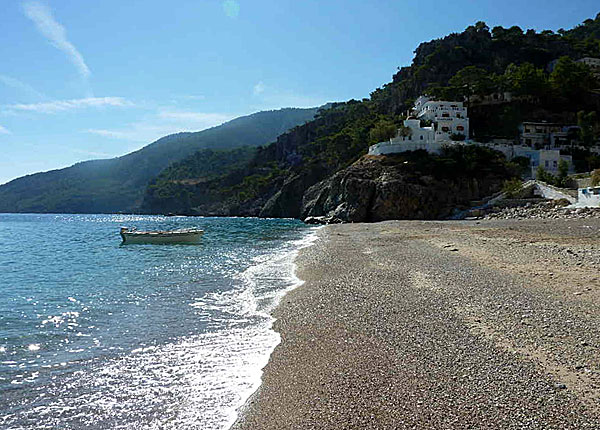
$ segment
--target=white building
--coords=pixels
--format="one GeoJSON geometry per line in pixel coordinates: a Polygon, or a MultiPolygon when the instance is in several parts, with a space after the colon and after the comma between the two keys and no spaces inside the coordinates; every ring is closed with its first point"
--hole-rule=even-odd
{"type": "MultiPolygon", "coordinates": [[[[434,101],[421,95],[416,101],[410,117],[404,121],[405,130],[399,130],[397,136],[385,142],[381,142],[371,146],[368,151],[368,155],[384,155],[419,150],[424,150],[430,153],[440,154],[444,146],[464,144],[465,142],[451,140],[452,135],[464,135],[467,141],[469,134],[469,119],[467,113],[467,109],[462,102],[434,101]]],[[[508,160],[518,157],[524,157],[530,160],[531,177],[535,178],[538,166],[542,166],[546,171],[554,175],[558,175],[558,166],[561,159],[568,163],[570,172],[573,171],[572,157],[560,154],[560,149],[538,149],[534,147],[550,148],[554,138],[554,133],[563,132],[563,127],[557,124],[525,122],[522,126],[522,145],[505,144],[487,144],[474,142],[470,143],[488,147],[503,152],[508,160]]]]}
{"type": "Polygon", "coordinates": [[[415,117],[420,120],[431,121],[435,129],[435,141],[451,141],[450,136],[453,134],[465,136],[465,141],[469,136],[469,122],[467,109],[462,102],[434,101],[424,96],[420,96],[415,103],[414,111],[415,117]]]}
{"type": "Polygon", "coordinates": [[[598,58],[589,57],[585,57],[578,60],[577,61],[578,63],[582,63],[588,66],[596,75],[600,75],[600,59],[598,58]]]}
{"type": "Polygon", "coordinates": [[[600,207],[600,187],[589,187],[585,188],[578,188],[578,200],[576,206],[579,207],[600,207]]]}
{"type": "Polygon", "coordinates": [[[462,102],[434,101],[422,95],[416,101],[412,112],[408,119],[404,121],[404,127],[409,131],[400,133],[388,142],[381,142],[369,148],[369,155],[382,155],[419,149],[423,149],[432,152],[439,152],[442,146],[453,143],[452,137],[459,136],[465,136],[460,140],[467,140],[469,135],[469,120],[467,114],[467,109],[462,102]]]}
{"type": "Polygon", "coordinates": [[[560,150],[554,149],[550,150],[542,149],[537,149],[523,145],[495,144],[474,143],[492,149],[502,152],[509,161],[516,157],[521,157],[529,159],[530,169],[530,177],[535,179],[537,175],[537,170],[540,165],[549,173],[556,176],[559,174],[559,164],[562,159],[569,165],[569,173],[574,173],[574,168],[571,155],[561,155],[560,150]]]}

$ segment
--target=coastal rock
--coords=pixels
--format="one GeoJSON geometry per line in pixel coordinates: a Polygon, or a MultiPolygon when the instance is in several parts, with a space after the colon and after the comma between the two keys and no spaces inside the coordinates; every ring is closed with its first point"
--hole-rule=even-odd
{"type": "Polygon", "coordinates": [[[336,217],[346,222],[366,222],[396,219],[439,219],[449,216],[457,206],[467,205],[470,200],[476,199],[498,190],[501,186],[503,178],[497,175],[488,175],[481,177],[473,177],[457,175],[451,178],[437,177],[421,168],[418,163],[412,163],[409,155],[403,158],[374,156],[365,156],[347,168],[312,186],[304,194],[300,215],[303,220],[309,217],[336,217]]]}
{"type": "Polygon", "coordinates": [[[292,175],[286,178],[282,186],[265,204],[260,211],[259,217],[290,217],[299,218],[302,202],[302,195],[307,188],[320,180],[326,175],[326,171],[318,166],[316,166],[300,173],[292,175]]]}

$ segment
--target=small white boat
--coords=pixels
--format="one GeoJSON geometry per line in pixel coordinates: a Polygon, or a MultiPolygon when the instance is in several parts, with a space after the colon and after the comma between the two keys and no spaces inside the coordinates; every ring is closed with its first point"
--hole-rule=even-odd
{"type": "Polygon", "coordinates": [[[124,244],[137,243],[160,244],[191,243],[195,243],[199,242],[204,232],[202,229],[185,229],[166,231],[139,231],[125,227],[121,227],[120,232],[121,237],[124,244]]]}

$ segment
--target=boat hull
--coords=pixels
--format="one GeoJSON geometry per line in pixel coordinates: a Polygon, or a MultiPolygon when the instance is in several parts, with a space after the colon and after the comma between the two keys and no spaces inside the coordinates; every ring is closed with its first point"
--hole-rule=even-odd
{"type": "Polygon", "coordinates": [[[204,232],[195,232],[193,233],[161,233],[157,234],[151,233],[147,234],[145,233],[122,233],[121,236],[124,244],[180,244],[199,243],[204,232]]]}

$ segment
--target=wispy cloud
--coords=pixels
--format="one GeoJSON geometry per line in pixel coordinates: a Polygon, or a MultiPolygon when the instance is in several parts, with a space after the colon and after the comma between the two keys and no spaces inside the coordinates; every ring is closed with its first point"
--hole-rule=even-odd
{"type": "Polygon", "coordinates": [[[185,112],[173,111],[163,111],[144,120],[128,124],[126,127],[115,129],[87,129],[85,132],[105,137],[141,143],[148,143],[166,135],[188,131],[200,131],[215,126],[219,125],[233,118],[232,115],[217,113],[185,112]]]}
{"type": "Polygon", "coordinates": [[[77,70],[82,77],[87,80],[91,74],[90,70],[81,54],[73,44],[67,39],[66,30],[60,23],[55,20],[50,9],[45,5],[36,1],[28,1],[23,4],[23,8],[26,16],[33,21],[40,33],[49,40],[52,45],[66,54],[77,70]]]}
{"type": "Polygon", "coordinates": [[[16,89],[26,94],[31,97],[41,99],[47,98],[43,94],[39,92],[29,85],[15,78],[5,75],[0,75],[0,83],[12,88],[16,89]]]}
{"type": "Polygon", "coordinates": [[[260,80],[253,88],[253,93],[254,95],[258,95],[262,94],[265,90],[265,86],[263,82],[261,81],[260,80]]]}
{"type": "Polygon", "coordinates": [[[65,100],[61,100],[29,104],[14,104],[5,106],[6,111],[13,113],[19,111],[54,114],[55,113],[91,107],[97,108],[102,107],[127,107],[134,106],[133,103],[121,97],[91,97],[85,98],[65,100]]]}
{"type": "Polygon", "coordinates": [[[11,134],[11,132],[7,129],[1,125],[0,126],[0,134],[11,134]]]}

